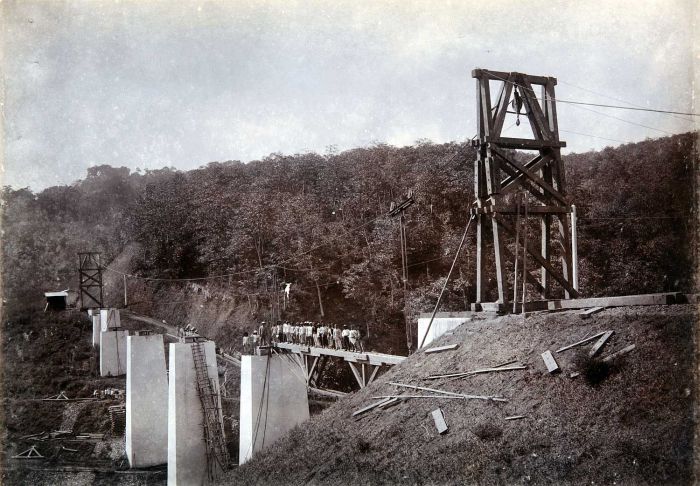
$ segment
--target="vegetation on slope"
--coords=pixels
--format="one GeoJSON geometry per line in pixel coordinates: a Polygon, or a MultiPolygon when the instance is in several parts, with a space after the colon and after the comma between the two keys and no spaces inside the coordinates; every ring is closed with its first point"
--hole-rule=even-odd
{"type": "MultiPolygon", "coordinates": [[[[232,327],[268,317],[273,277],[292,284],[290,300],[283,314],[290,319],[320,319],[358,325],[386,350],[405,353],[404,308],[410,320],[433,306],[465,224],[469,204],[473,199],[473,149],[466,144],[422,142],[402,149],[385,145],[326,154],[272,155],[254,163],[218,162],[185,173],[168,169],[140,172],[106,166],[91,167],[85,179],[70,186],[53,187],[36,194],[26,189],[3,191],[3,228],[4,296],[10,306],[37,305],[42,291],[77,287],[76,253],[81,250],[99,250],[107,263],[127,248],[138,248],[128,267],[141,277],[194,278],[225,274],[230,277],[195,282],[205,295],[229,297],[235,310],[225,320],[232,327]],[[401,281],[398,221],[387,216],[390,201],[400,201],[411,188],[417,202],[407,213],[409,291],[404,298],[401,281]]],[[[579,212],[580,287],[586,296],[678,290],[691,291],[694,207],[693,176],[696,167],[695,134],[685,134],[565,157],[569,192],[579,212]]],[[[463,310],[474,297],[473,235],[460,258],[444,301],[444,309],[463,310]]],[[[151,307],[155,300],[171,306],[171,296],[183,291],[183,283],[129,279],[130,292],[139,293],[139,312],[159,316],[166,310],[151,307]]],[[[495,282],[487,278],[487,295],[493,298],[495,282]]],[[[170,313],[187,317],[188,311],[171,307],[170,313]]],[[[121,294],[116,291],[108,303],[117,306],[121,294]]],[[[110,275],[119,284],[120,274],[110,275]]],[[[533,236],[540,231],[532,224],[533,236]]]]}

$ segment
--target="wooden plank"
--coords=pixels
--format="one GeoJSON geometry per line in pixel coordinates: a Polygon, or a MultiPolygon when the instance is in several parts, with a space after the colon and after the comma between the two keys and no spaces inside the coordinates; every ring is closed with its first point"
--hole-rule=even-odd
{"type": "Polygon", "coordinates": [[[494,257],[496,269],[497,288],[498,296],[498,303],[505,303],[505,276],[502,258],[502,252],[499,234],[499,226],[497,221],[492,217],[492,242],[494,249],[494,257]]]}
{"type": "Polygon", "coordinates": [[[616,358],[629,352],[635,349],[636,345],[632,344],[608,356],[603,359],[603,362],[609,362],[616,358]]]}
{"type": "Polygon", "coordinates": [[[449,345],[438,347],[430,348],[426,350],[425,349],[425,354],[435,353],[457,349],[459,346],[459,344],[451,344],[453,345],[449,345]]]}
{"type": "Polygon", "coordinates": [[[553,356],[551,351],[547,350],[547,351],[541,354],[542,357],[548,369],[549,373],[554,373],[561,370],[560,369],[553,356]]]}
{"type": "Polygon", "coordinates": [[[580,313],[579,315],[582,319],[586,319],[590,317],[590,316],[598,313],[604,310],[606,308],[601,306],[597,306],[586,310],[580,313]]]}
{"type": "Polygon", "coordinates": [[[376,376],[382,365],[376,365],[378,366],[374,366],[373,370],[370,376],[369,380],[367,384],[371,384],[374,380],[376,377],[376,376]]]}
{"type": "Polygon", "coordinates": [[[512,80],[510,76],[503,83],[499,97],[495,119],[493,132],[494,136],[500,136],[501,134],[506,114],[510,100],[513,88],[512,80]]]}
{"type": "Polygon", "coordinates": [[[489,368],[479,369],[471,371],[437,375],[431,375],[425,378],[427,379],[431,379],[448,378],[464,376],[468,376],[487,373],[498,372],[521,370],[527,369],[527,366],[518,365],[520,366],[505,367],[505,366],[489,368]]]}
{"type": "Polygon", "coordinates": [[[589,357],[593,357],[597,355],[601,350],[608,340],[614,333],[614,331],[607,331],[595,344],[589,353],[589,357]]]}
{"type": "Polygon", "coordinates": [[[495,144],[501,147],[518,149],[533,150],[552,148],[559,148],[566,147],[566,142],[553,140],[539,140],[505,137],[500,137],[486,136],[484,142],[488,143],[495,144]]]}
{"type": "Polygon", "coordinates": [[[360,409],[354,412],[353,412],[352,416],[354,417],[360,415],[369,411],[383,404],[384,404],[390,400],[390,398],[385,398],[377,402],[376,402],[360,409]]]}
{"type": "Polygon", "coordinates": [[[380,399],[395,398],[399,399],[420,398],[445,399],[459,399],[463,400],[466,398],[463,396],[439,395],[382,395],[378,396],[374,396],[370,398],[375,399],[380,399]]]}
{"type": "Polygon", "coordinates": [[[439,408],[431,413],[436,427],[439,434],[445,433],[449,429],[445,421],[443,411],[439,408]]]}
{"type": "Polygon", "coordinates": [[[517,415],[513,416],[506,417],[503,419],[507,421],[523,419],[526,417],[522,415],[517,415]]]}
{"type": "Polygon", "coordinates": [[[661,293],[657,294],[647,294],[623,296],[605,297],[578,299],[571,299],[555,300],[549,301],[549,310],[570,309],[583,309],[596,306],[608,307],[629,306],[666,305],[675,304],[677,297],[681,293],[661,293]]]}
{"type": "Polygon", "coordinates": [[[452,396],[462,397],[468,399],[477,399],[506,402],[507,400],[503,398],[491,396],[469,395],[452,392],[436,389],[431,388],[412,385],[398,383],[396,382],[390,382],[389,384],[391,385],[419,390],[426,391],[443,394],[447,395],[452,396]]]}
{"type": "Polygon", "coordinates": [[[594,335],[581,340],[570,345],[565,346],[561,348],[556,351],[558,353],[589,342],[598,338],[604,335],[607,331],[603,331],[594,335]]]}
{"type": "MultiPolygon", "coordinates": [[[[487,206],[480,208],[473,208],[470,210],[471,214],[491,214],[495,213],[508,214],[517,214],[517,209],[515,205],[498,205],[494,206],[487,206]]],[[[528,206],[528,212],[532,214],[564,214],[572,212],[570,208],[571,207],[555,205],[548,205],[544,206],[528,206]]]]}

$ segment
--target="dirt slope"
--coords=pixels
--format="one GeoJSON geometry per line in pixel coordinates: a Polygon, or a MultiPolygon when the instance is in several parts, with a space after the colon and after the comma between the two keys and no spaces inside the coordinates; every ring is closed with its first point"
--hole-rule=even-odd
{"type": "Polygon", "coordinates": [[[608,309],[585,321],[573,312],[533,315],[524,323],[520,317],[508,316],[465,324],[451,335],[442,337],[435,345],[460,343],[458,350],[428,355],[419,352],[388,372],[369,387],[340,401],[292,432],[247,464],[230,472],[222,484],[636,484],[692,484],[694,382],[693,367],[695,308],[689,305],[608,309]],[[601,356],[635,343],[637,349],[617,360],[600,383],[593,386],[583,374],[571,379],[570,374],[580,368],[589,345],[555,355],[564,373],[549,375],[539,354],[549,349],[553,351],[604,329],[616,331],[601,356]],[[351,418],[352,412],[374,401],[370,397],[399,391],[389,381],[423,385],[457,392],[505,396],[508,403],[454,400],[412,399],[383,411],[371,411],[358,420],[351,418]],[[517,358],[528,370],[478,375],[456,380],[424,380],[431,374],[493,366],[517,358]],[[443,411],[450,430],[440,437],[429,414],[439,406],[443,411]],[[524,415],[526,419],[505,421],[505,416],[524,415]]]}

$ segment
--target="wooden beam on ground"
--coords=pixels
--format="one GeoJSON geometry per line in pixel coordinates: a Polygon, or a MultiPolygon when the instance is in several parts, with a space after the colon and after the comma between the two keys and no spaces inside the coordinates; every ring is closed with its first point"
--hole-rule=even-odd
{"type": "Polygon", "coordinates": [[[597,306],[608,307],[631,306],[664,305],[676,304],[682,294],[677,292],[663,293],[620,296],[591,298],[575,299],[550,300],[548,306],[549,310],[572,309],[583,309],[597,306]]]}
{"type": "Polygon", "coordinates": [[[523,419],[526,417],[522,415],[517,415],[513,416],[506,417],[503,419],[507,421],[523,419]]]}
{"type": "Polygon", "coordinates": [[[449,429],[445,421],[443,411],[439,408],[434,410],[431,414],[435,423],[435,425],[439,434],[445,433],[449,429]]]}
{"type": "Polygon", "coordinates": [[[502,366],[504,367],[497,367],[481,369],[471,371],[437,375],[431,375],[425,378],[428,379],[453,378],[457,377],[468,376],[479,374],[494,372],[502,372],[507,371],[524,370],[528,368],[525,366],[516,366],[508,367],[502,366]]]}
{"type": "Polygon", "coordinates": [[[582,319],[586,319],[590,317],[590,316],[598,313],[604,310],[606,308],[601,306],[597,306],[586,310],[578,314],[582,319]]]}
{"type": "Polygon", "coordinates": [[[603,362],[609,362],[616,358],[629,352],[635,349],[636,345],[632,344],[608,356],[603,359],[603,362]]]}
{"type": "Polygon", "coordinates": [[[593,357],[597,355],[601,351],[602,347],[606,344],[608,340],[614,333],[614,331],[607,331],[595,344],[589,353],[589,357],[593,357]]]}
{"type": "Polygon", "coordinates": [[[572,348],[580,345],[585,344],[602,336],[606,333],[606,331],[602,331],[602,332],[596,334],[588,337],[570,345],[561,348],[555,351],[558,353],[572,348]]]}
{"type": "Polygon", "coordinates": [[[429,354],[434,353],[446,351],[457,349],[459,346],[459,344],[450,344],[452,345],[448,345],[439,347],[430,348],[424,351],[425,354],[429,354]]]}
{"type": "Polygon", "coordinates": [[[376,402],[360,409],[354,412],[353,412],[352,416],[354,417],[360,415],[369,411],[383,404],[384,404],[390,400],[390,398],[385,398],[377,402],[376,402]]]}
{"type": "Polygon", "coordinates": [[[398,383],[396,382],[390,382],[389,384],[391,385],[408,388],[425,391],[453,396],[462,397],[468,399],[477,399],[495,401],[507,402],[507,400],[501,397],[487,396],[473,395],[469,395],[452,392],[436,389],[431,388],[412,385],[398,383]]]}
{"type": "Polygon", "coordinates": [[[560,371],[560,369],[551,352],[551,351],[547,350],[546,352],[542,353],[542,357],[547,367],[549,373],[554,373],[560,371]]]}

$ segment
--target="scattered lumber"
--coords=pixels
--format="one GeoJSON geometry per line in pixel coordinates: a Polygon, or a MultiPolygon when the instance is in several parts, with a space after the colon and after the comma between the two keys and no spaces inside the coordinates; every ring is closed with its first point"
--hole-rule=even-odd
{"type": "Polygon", "coordinates": [[[402,387],[431,392],[453,396],[462,397],[466,399],[476,399],[496,401],[507,402],[507,400],[501,397],[489,396],[471,395],[463,394],[430,388],[393,382],[388,383],[391,385],[402,387]]]}
{"type": "Polygon", "coordinates": [[[593,357],[597,355],[601,351],[602,347],[606,344],[608,340],[614,333],[614,331],[607,331],[595,344],[589,353],[589,357],[593,357]]]}
{"type": "Polygon", "coordinates": [[[472,371],[455,373],[438,375],[431,375],[425,378],[428,379],[451,378],[469,376],[479,374],[495,372],[511,371],[518,370],[523,370],[528,368],[525,366],[519,365],[517,366],[507,367],[501,366],[503,367],[487,368],[474,370],[472,371]]]}
{"type": "Polygon", "coordinates": [[[377,409],[382,410],[384,410],[391,407],[396,405],[401,401],[401,397],[391,397],[387,402],[380,404],[377,408],[377,409]]]}
{"type": "Polygon", "coordinates": [[[62,450],[68,451],[71,452],[78,452],[78,449],[74,449],[68,448],[64,446],[61,446],[62,450]]]}
{"type": "Polygon", "coordinates": [[[604,331],[599,333],[592,336],[586,338],[575,343],[561,348],[557,350],[556,349],[556,353],[560,353],[561,352],[572,348],[587,343],[604,335],[606,331],[604,331]]]}
{"type": "Polygon", "coordinates": [[[44,457],[36,448],[36,446],[31,446],[30,448],[12,457],[14,459],[39,459],[44,457]]]}
{"type": "Polygon", "coordinates": [[[522,415],[515,415],[513,416],[505,417],[504,421],[505,420],[507,421],[523,419],[526,417],[522,415]]]}
{"type": "Polygon", "coordinates": [[[20,440],[23,440],[38,437],[44,435],[45,432],[43,430],[42,432],[33,434],[27,435],[20,437],[20,440]]]}
{"type": "Polygon", "coordinates": [[[632,344],[608,356],[603,359],[603,362],[609,362],[616,358],[633,350],[637,347],[633,344],[632,344]]]}
{"type": "Polygon", "coordinates": [[[57,400],[69,400],[69,399],[62,390],[60,393],[54,396],[46,397],[48,398],[43,399],[44,401],[57,400]]]}
{"type": "MultiPolygon", "coordinates": [[[[398,399],[421,398],[446,399],[459,399],[463,400],[466,398],[463,396],[439,395],[407,395],[393,395],[373,396],[372,399],[398,399]]],[[[388,402],[378,407],[379,408],[387,408],[391,404],[388,402]]]]}
{"type": "Polygon", "coordinates": [[[493,367],[494,368],[499,368],[518,362],[518,360],[517,359],[513,359],[506,362],[504,362],[493,367]]]}
{"type": "Polygon", "coordinates": [[[547,350],[547,351],[541,354],[542,357],[548,369],[549,373],[554,373],[561,370],[560,369],[551,352],[551,351],[547,350]]]}
{"type": "Polygon", "coordinates": [[[427,354],[453,350],[459,347],[459,344],[451,344],[453,345],[448,345],[444,346],[431,348],[427,349],[424,353],[427,354]]]}
{"type": "Polygon", "coordinates": [[[598,313],[604,310],[606,308],[601,306],[596,306],[598,307],[593,307],[582,312],[578,314],[582,319],[586,319],[593,315],[598,313]]]}
{"type": "Polygon", "coordinates": [[[445,421],[443,411],[439,408],[432,412],[432,416],[439,434],[445,433],[448,429],[447,425],[445,421]]]}
{"type": "Polygon", "coordinates": [[[373,403],[354,412],[353,412],[352,416],[354,417],[360,415],[369,411],[383,404],[386,404],[389,400],[390,402],[391,397],[386,397],[381,400],[381,401],[373,403]]]}

